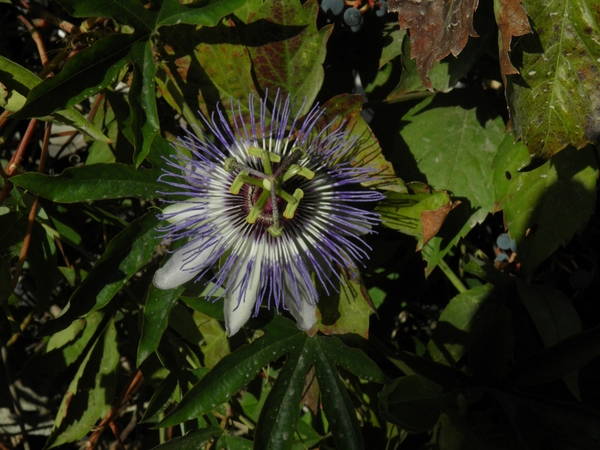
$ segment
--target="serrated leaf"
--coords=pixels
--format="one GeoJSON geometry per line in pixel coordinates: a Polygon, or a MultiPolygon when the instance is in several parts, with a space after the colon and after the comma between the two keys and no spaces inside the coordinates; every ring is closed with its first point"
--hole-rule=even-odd
{"type": "Polygon", "coordinates": [[[396,379],[379,393],[380,407],[382,418],[399,426],[407,431],[415,433],[431,430],[438,421],[443,401],[441,387],[424,377],[417,375],[411,375],[396,379]]]}
{"type": "Polygon", "coordinates": [[[158,169],[149,170],[141,168],[137,169],[131,166],[115,163],[113,164],[97,164],[66,169],[58,176],[51,176],[31,172],[12,177],[10,181],[30,192],[58,203],[71,203],[118,198],[135,197],[147,200],[155,198],[159,195],[156,191],[169,190],[168,185],[159,182],[158,178],[162,172],[158,169]]]}
{"type": "Polygon", "coordinates": [[[416,164],[403,167],[400,175],[405,179],[425,182],[434,189],[448,191],[462,203],[450,214],[439,235],[433,238],[423,249],[423,256],[427,263],[426,274],[430,273],[440,260],[471,228],[485,219],[494,206],[494,192],[491,181],[492,177],[491,164],[504,133],[504,122],[489,105],[476,96],[470,96],[462,92],[454,91],[443,96],[439,95],[426,99],[410,110],[402,119],[406,124],[401,128],[399,140],[395,150],[405,155],[407,161],[416,160],[416,164]]]}
{"type": "Polygon", "coordinates": [[[211,27],[216,25],[221,19],[246,3],[246,0],[212,0],[188,4],[183,4],[179,2],[169,1],[163,2],[162,6],[157,19],[157,26],[173,25],[181,23],[199,25],[203,25],[211,27]]]}
{"type": "Polygon", "coordinates": [[[111,18],[121,24],[128,24],[138,31],[148,34],[154,31],[156,21],[157,13],[154,8],[146,8],[143,3],[129,0],[117,0],[106,2],[99,2],[95,0],[57,0],[67,13],[74,17],[84,18],[91,17],[104,17],[111,18]]]}
{"type": "Polygon", "coordinates": [[[307,99],[302,112],[307,113],[314,101],[323,82],[324,72],[322,65],[325,58],[327,41],[332,30],[330,25],[318,30],[315,24],[319,6],[316,0],[309,0],[303,5],[297,0],[283,1],[267,0],[256,14],[250,17],[245,42],[250,51],[255,75],[258,82],[263,91],[267,89],[272,92],[281,91],[282,95],[289,94],[298,100],[294,106],[294,112],[298,112],[303,105],[302,100],[307,99]]]}
{"type": "Polygon", "coordinates": [[[478,37],[473,26],[473,16],[478,4],[478,0],[461,0],[449,2],[428,2],[424,3],[407,0],[388,0],[390,12],[398,12],[398,17],[401,29],[409,29],[412,47],[410,57],[416,59],[420,77],[428,88],[432,87],[428,75],[435,62],[440,60],[452,53],[455,57],[462,51],[468,40],[469,36],[478,37]]]}
{"type": "Polygon", "coordinates": [[[600,354],[600,326],[591,330],[582,332],[564,339],[558,343],[531,356],[524,362],[514,367],[504,380],[509,383],[524,386],[536,385],[551,382],[582,368],[589,362],[600,354]]]}
{"type": "Polygon", "coordinates": [[[57,414],[53,430],[46,443],[46,448],[51,448],[80,439],[91,431],[94,424],[109,411],[116,389],[116,370],[119,359],[117,336],[114,320],[111,320],[96,341],[79,367],[63,399],[57,414]]]}
{"type": "Polygon", "coordinates": [[[598,24],[597,0],[572,0],[567,2],[556,0],[543,2],[527,0],[522,3],[534,26],[535,33],[522,37],[512,51],[513,61],[519,61],[520,77],[512,76],[508,78],[507,95],[513,128],[517,138],[522,138],[532,155],[547,159],[559,152],[569,145],[582,148],[589,143],[594,143],[600,134],[600,91],[598,87],[600,80],[599,66],[600,56],[600,28],[598,24]]]}
{"type": "Polygon", "coordinates": [[[193,317],[203,338],[203,343],[200,347],[204,356],[204,365],[208,368],[214,367],[222,358],[230,353],[229,343],[226,332],[221,324],[217,320],[195,310],[193,317]]]}
{"type": "Polygon", "coordinates": [[[595,190],[598,173],[598,168],[593,149],[588,148],[578,151],[572,148],[564,151],[541,166],[529,171],[519,171],[530,162],[527,150],[522,143],[513,144],[512,136],[507,135],[493,161],[494,179],[494,186],[496,193],[496,210],[503,209],[506,228],[517,244],[518,256],[525,274],[530,276],[539,264],[552,254],[559,246],[569,241],[574,234],[581,231],[591,214],[595,204],[595,190]]]}
{"type": "Polygon", "coordinates": [[[498,42],[500,65],[500,69],[505,87],[507,84],[506,76],[519,73],[510,60],[509,53],[511,49],[511,45],[512,37],[522,36],[532,31],[529,22],[527,14],[521,4],[521,0],[494,0],[494,12],[498,28],[498,42]]]}
{"type": "Polygon", "coordinates": [[[140,341],[138,348],[136,364],[139,367],[149,355],[157,349],[163,334],[167,327],[170,313],[177,300],[183,291],[183,287],[167,290],[162,290],[150,285],[144,307],[142,327],[140,341]]]}
{"type": "Polygon", "coordinates": [[[480,325],[485,322],[498,310],[498,304],[488,301],[495,287],[490,284],[485,284],[459,294],[453,298],[443,312],[427,346],[428,351],[432,359],[437,362],[454,367],[460,359],[468,350],[472,336],[480,325]]]}
{"type": "Polygon", "coordinates": [[[398,23],[386,23],[383,28],[383,33],[384,43],[379,62],[379,69],[381,69],[385,64],[401,55],[403,52],[402,45],[404,38],[407,34],[407,30],[400,30],[398,23]]]}
{"type": "Polygon", "coordinates": [[[136,35],[115,34],[99,40],[93,45],[81,51],[71,58],[60,73],[44,80],[33,88],[27,97],[27,101],[23,108],[11,117],[16,118],[43,117],[63,109],[68,108],[95,94],[112,83],[120,70],[129,60],[131,51],[137,43],[144,40],[144,36],[136,35]]]}
{"type": "MultiPolygon", "coordinates": [[[[581,321],[579,315],[569,299],[559,290],[547,286],[537,285],[529,285],[522,280],[516,279],[519,295],[529,314],[545,346],[549,347],[564,339],[582,331],[581,321]]],[[[578,374],[574,372],[564,377],[564,381],[573,394],[581,401],[578,383],[578,374]]]]}
{"type": "Polygon", "coordinates": [[[52,334],[69,326],[73,320],[82,317],[107,305],[114,296],[128,281],[137,272],[150,260],[154,252],[157,240],[161,233],[156,228],[160,224],[154,213],[148,213],[131,223],[121,232],[111,240],[104,253],[87,276],[72,295],[67,306],[58,318],[46,323],[42,331],[46,334],[52,334]]]}

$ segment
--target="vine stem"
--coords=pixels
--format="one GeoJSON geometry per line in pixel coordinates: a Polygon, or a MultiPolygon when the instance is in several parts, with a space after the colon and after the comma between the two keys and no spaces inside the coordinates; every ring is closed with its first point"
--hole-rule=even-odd
{"type": "Polygon", "coordinates": [[[438,263],[438,266],[457,290],[460,294],[468,291],[467,287],[463,283],[442,258],[438,263]]]}

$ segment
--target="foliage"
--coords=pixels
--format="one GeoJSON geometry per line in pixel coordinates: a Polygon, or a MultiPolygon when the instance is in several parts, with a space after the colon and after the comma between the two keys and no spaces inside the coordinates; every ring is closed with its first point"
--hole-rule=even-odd
{"type": "Polygon", "coordinates": [[[55,0],[50,1],[0,1],[0,305],[0,340],[3,370],[0,400],[2,448],[133,448],[186,449],[420,448],[461,449],[597,448],[600,443],[600,311],[598,307],[600,222],[596,209],[600,126],[600,1],[462,0],[452,2],[293,0],[136,1],[55,0]],[[353,164],[369,167],[377,176],[362,187],[382,191],[386,198],[371,207],[382,219],[374,234],[365,238],[373,251],[361,274],[341,273],[335,282],[339,292],[326,292],[319,283],[318,323],[309,333],[297,329],[286,313],[265,307],[236,335],[228,338],[223,327],[223,299],[208,296],[207,278],[165,292],[152,286],[152,276],[168,253],[156,214],[167,186],[159,180],[182,126],[205,129],[200,115],[210,116],[218,104],[249,116],[248,95],[273,97],[276,91],[296,97],[295,112],[307,113],[316,101],[327,109],[323,120],[336,122],[358,136],[353,164]]]}

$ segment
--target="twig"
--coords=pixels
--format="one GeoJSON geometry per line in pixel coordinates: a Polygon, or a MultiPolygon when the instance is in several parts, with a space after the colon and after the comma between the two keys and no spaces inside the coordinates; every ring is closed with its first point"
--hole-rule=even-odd
{"type": "Polygon", "coordinates": [[[453,285],[458,291],[459,293],[463,293],[468,290],[462,282],[450,268],[444,260],[440,259],[438,266],[446,276],[453,285]]]}
{"type": "Polygon", "coordinates": [[[48,64],[48,59],[44,43],[39,33],[35,27],[22,15],[18,15],[19,20],[24,24],[29,31],[38,49],[38,50],[43,67],[48,64]]]}

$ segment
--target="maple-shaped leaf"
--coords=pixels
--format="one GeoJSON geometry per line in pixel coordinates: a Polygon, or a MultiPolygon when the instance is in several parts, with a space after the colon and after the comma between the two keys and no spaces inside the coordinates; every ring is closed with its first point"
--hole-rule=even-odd
{"type": "Polygon", "coordinates": [[[521,4],[521,0],[494,0],[494,11],[499,31],[498,38],[499,55],[501,72],[504,84],[506,87],[506,76],[519,73],[510,60],[509,56],[511,41],[513,36],[522,36],[532,32],[527,15],[521,4]]]}
{"type": "Polygon", "coordinates": [[[185,395],[178,406],[158,426],[173,426],[207,413],[227,401],[238,391],[250,382],[263,367],[285,355],[287,360],[264,403],[255,432],[254,448],[274,448],[283,449],[292,448],[293,438],[300,415],[300,406],[304,391],[306,376],[311,367],[315,367],[317,380],[321,390],[323,410],[329,422],[334,440],[338,448],[349,449],[360,449],[364,448],[354,407],[337,370],[338,365],[361,378],[379,383],[388,382],[387,376],[362,351],[348,347],[340,339],[318,335],[311,337],[296,327],[291,321],[277,315],[264,329],[266,334],[248,345],[225,357],[185,395]]]}
{"type": "Polygon", "coordinates": [[[411,58],[416,59],[418,72],[424,83],[430,90],[434,87],[428,77],[428,73],[436,62],[446,57],[451,53],[456,56],[462,51],[466,44],[469,36],[478,37],[473,26],[473,15],[478,5],[478,0],[389,0],[388,5],[390,11],[397,12],[401,29],[409,29],[411,42],[411,58]]]}

